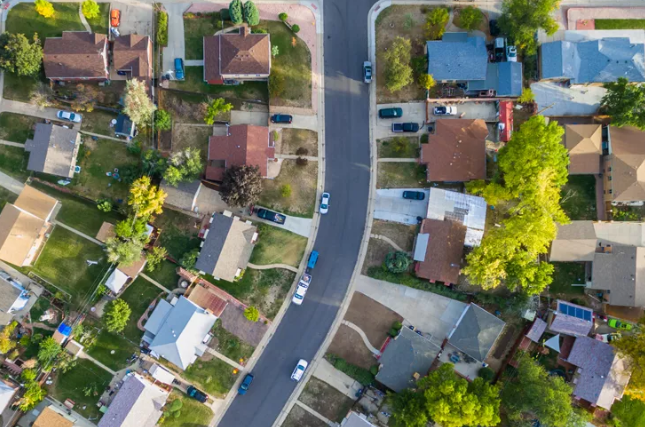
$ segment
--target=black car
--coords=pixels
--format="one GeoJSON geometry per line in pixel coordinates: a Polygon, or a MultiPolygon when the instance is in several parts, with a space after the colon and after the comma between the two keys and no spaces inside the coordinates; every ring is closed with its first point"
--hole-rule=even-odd
{"type": "Polygon", "coordinates": [[[500,28],[499,28],[497,20],[490,20],[489,23],[489,27],[491,36],[495,37],[499,35],[500,33],[500,28]]]}
{"type": "Polygon", "coordinates": [[[392,124],[392,133],[408,132],[415,133],[419,131],[419,125],[416,123],[396,123],[392,124]]]}
{"type": "Polygon", "coordinates": [[[425,196],[425,193],[420,191],[404,191],[403,193],[403,197],[404,199],[415,200],[424,200],[425,196]]]}
{"type": "Polygon", "coordinates": [[[284,224],[286,220],[286,216],[266,209],[261,208],[257,210],[257,216],[263,219],[274,222],[280,224],[284,224]]]}
{"type": "Polygon", "coordinates": [[[208,397],[206,394],[192,386],[189,386],[186,392],[188,396],[199,401],[203,403],[207,401],[208,397]]]}
{"type": "Polygon", "coordinates": [[[290,115],[282,114],[274,114],[271,118],[271,122],[274,123],[278,123],[291,124],[293,119],[294,118],[290,115]]]}

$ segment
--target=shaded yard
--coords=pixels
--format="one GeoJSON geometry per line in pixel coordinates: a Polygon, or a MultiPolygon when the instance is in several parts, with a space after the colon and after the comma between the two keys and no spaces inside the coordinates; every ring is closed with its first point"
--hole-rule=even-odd
{"type": "Polygon", "coordinates": [[[318,156],[318,136],[317,132],[305,129],[285,128],[280,131],[280,136],[279,141],[276,145],[276,153],[285,154],[311,156],[318,156]],[[305,154],[298,151],[299,149],[308,151],[305,154]]]}
{"type": "Polygon", "coordinates": [[[154,220],[154,225],[161,230],[159,245],[166,248],[169,255],[178,261],[184,253],[199,248],[200,240],[197,236],[199,229],[199,219],[193,217],[170,209],[165,209],[161,215],[157,216],[154,220]]]}
{"type": "Polygon", "coordinates": [[[207,393],[215,397],[220,398],[224,397],[233,385],[236,377],[233,373],[234,368],[226,363],[207,353],[186,369],[182,377],[194,383],[207,393]]]}
{"type": "Polygon", "coordinates": [[[378,158],[415,158],[419,157],[420,150],[419,139],[418,137],[407,137],[399,136],[397,137],[377,140],[378,158]]]}
{"type": "Polygon", "coordinates": [[[181,415],[179,418],[171,417],[167,417],[160,425],[164,427],[190,427],[207,426],[212,418],[213,414],[209,407],[199,402],[176,390],[174,390],[171,394],[167,402],[167,408],[175,400],[181,400],[182,404],[181,415]]]}
{"type": "Polygon", "coordinates": [[[429,187],[431,185],[426,180],[426,166],[415,163],[379,163],[377,167],[378,168],[377,183],[377,188],[398,188],[402,187],[419,188],[429,187]]]}
{"type": "Polygon", "coordinates": [[[2,112],[0,115],[0,139],[14,142],[23,143],[28,139],[33,137],[34,133],[34,128],[36,123],[42,122],[42,119],[35,117],[8,112],[2,112]]]}
{"type": "Polygon", "coordinates": [[[29,153],[25,152],[23,148],[10,146],[0,145],[0,170],[10,176],[22,182],[24,182],[30,175],[30,171],[27,170],[27,167],[29,159],[29,153]]]}
{"type": "Polygon", "coordinates": [[[584,294],[584,286],[570,286],[573,284],[585,284],[585,268],[584,263],[566,262],[553,262],[554,268],[553,281],[549,288],[549,293],[553,295],[557,294],[574,295],[580,295],[584,294]]]}
{"type": "Polygon", "coordinates": [[[274,179],[264,179],[262,182],[263,189],[260,198],[259,204],[293,216],[312,218],[315,209],[318,168],[317,162],[310,162],[302,166],[298,165],[296,160],[283,160],[280,174],[274,179]],[[285,186],[289,186],[291,195],[283,197],[285,186]]]}
{"type": "Polygon", "coordinates": [[[242,100],[258,100],[267,103],[269,99],[267,82],[261,81],[246,81],[239,85],[210,85],[203,81],[203,66],[185,66],[185,81],[180,81],[172,80],[169,88],[192,92],[197,92],[214,96],[242,100]]]}
{"type": "Polygon", "coordinates": [[[142,277],[138,277],[123,293],[120,298],[127,302],[132,312],[129,320],[123,332],[126,338],[135,343],[139,343],[143,333],[137,326],[137,322],[149,306],[162,292],[160,289],[142,277]]]}
{"type": "Polygon", "coordinates": [[[259,239],[253,251],[250,262],[257,265],[265,265],[269,264],[282,263],[296,267],[300,264],[307,242],[307,238],[276,227],[261,223],[257,223],[259,239]]]}
{"type": "Polygon", "coordinates": [[[328,384],[312,376],[307,383],[305,388],[297,400],[299,400],[325,417],[332,421],[340,423],[354,403],[354,401],[328,384]]]}
{"type": "Polygon", "coordinates": [[[564,211],[571,220],[597,220],[595,185],[595,177],[592,175],[569,175],[567,184],[562,187],[561,192],[562,197],[561,201],[561,205],[564,211]]]}

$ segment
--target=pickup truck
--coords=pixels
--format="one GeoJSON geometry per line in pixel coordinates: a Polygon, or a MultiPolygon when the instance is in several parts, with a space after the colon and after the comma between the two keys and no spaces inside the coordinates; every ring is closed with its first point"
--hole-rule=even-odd
{"type": "Polygon", "coordinates": [[[192,386],[189,386],[186,391],[187,395],[194,399],[198,400],[198,401],[203,403],[207,401],[208,400],[208,396],[206,394],[192,386]]]}
{"type": "Polygon", "coordinates": [[[419,131],[419,125],[416,123],[393,123],[392,126],[392,132],[395,133],[408,132],[415,133],[419,131]]]}
{"type": "Polygon", "coordinates": [[[257,210],[257,216],[263,219],[274,222],[280,224],[284,224],[286,220],[286,216],[266,209],[261,208],[257,210]]]}

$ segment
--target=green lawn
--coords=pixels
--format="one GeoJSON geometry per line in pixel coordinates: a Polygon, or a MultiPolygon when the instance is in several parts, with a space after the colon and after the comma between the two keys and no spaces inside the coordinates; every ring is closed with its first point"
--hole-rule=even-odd
{"type": "Polygon", "coordinates": [[[563,186],[561,190],[562,197],[561,206],[571,220],[597,220],[596,200],[595,189],[595,177],[592,175],[569,175],[568,179],[568,183],[563,186]]]}
{"type": "Polygon", "coordinates": [[[549,294],[565,294],[580,295],[584,294],[584,286],[570,286],[573,284],[581,284],[585,283],[585,268],[583,263],[567,262],[553,262],[554,268],[553,281],[549,288],[549,294]]]}
{"type": "Polygon", "coordinates": [[[151,272],[146,269],[145,274],[162,285],[171,290],[176,288],[178,283],[179,277],[176,272],[178,265],[171,262],[172,261],[164,260],[151,272]]]}
{"type": "Polygon", "coordinates": [[[33,3],[19,3],[10,9],[7,19],[5,31],[13,33],[23,33],[27,38],[31,39],[33,34],[37,33],[40,40],[44,42],[45,38],[50,37],[60,37],[63,31],[85,31],[78,13],[79,7],[78,3],[53,3],[55,14],[53,18],[46,18],[38,14],[35,10],[33,3]]]}
{"type": "Polygon", "coordinates": [[[298,165],[297,161],[292,159],[283,160],[279,175],[273,179],[264,179],[262,182],[262,191],[258,204],[278,211],[289,215],[308,218],[312,218],[314,213],[316,201],[316,194],[318,175],[318,166],[317,162],[309,162],[305,165],[298,165]],[[290,195],[283,197],[283,189],[288,185],[291,190],[290,195]]]}
{"type": "MultiPolygon", "coordinates": [[[[41,83],[45,84],[46,82],[43,71],[34,77],[30,76],[19,76],[5,71],[3,98],[23,102],[29,102],[31,94],[38,86],[41,83]]],[[[23,3],[22,5],[26,5],[29,3],[23,3]]]]}
{"type": "Polygon", "coordinates": [[[176,89],[193,92],[197,92],[227,98],[232,98],[244,100],[259,100],[264,102],[268,102],[268,92],[267,83],[262,81],[251,81],[245,82],[239,85],[211,85],[204,82],[203,73],[203,67],[199,66],[187,66],[185,69],[185,81],[170,81],[170,87],[176,89]]]}
{"type": "Polygon", "coordinates": [[[77,359],[77,363],[74,368],[65,373],[56,372],[54,384],[48,387],[49,394],[60,402],[64,402],[68,398],[76,403],[74,410],[78,412],[85,417],[96,420],[100,413],[96,405],[101,395],[112,378],[111,374],[89,360],[85,359],[77,359]],[[91,392],[90,396],[86,396],[85,389],[90,387],[96,392],[91,392]]]}
{"type": "Polygon", "coordinates": [[[14,142],[23,143],[28,139],[33,137],[35,124],[43,121],[38,118],[30,116],[8,112],[2,112],[0,115],[0,139],[14,142]]]}
{"type": "MultiPolygon", "coordinates": [[[[47,298],[40,296],[30,310],[30,316],[33,322],[40,322],[39,318],[51,305],[51,301],[47,298]]],[[[57,327],[59,325],[56,323],[51,323],[48,321],[44,321],[45,324],[53,327],[57,327]]],[[[58,309],[56,313],[59,313],[58,309]]]]}
{"type": "Polygon", "coordinates": [[[257,223],[259,239],[253,251],[250,262],[257,265],[263,265],[281,263],[297,267],[302,259],[307,242],[307,238],[276,227],[261,223],[257,223]]]}
{"type": "MultiPolygon", "coordinates": [[[[40,344],[41,340],[37,342],[31,340],[27,347],[25,349],[24,353],[21,354],[21,359],[28,360],[36,357],[40,348],[40,344]]],[[[53,331],[48,330],[40,328],[34,327],[33,332],[32,338],[36,335],[42,335],[42,339],[46,338],[53,335],[53,331]]]]}
{"type": "Polygon", "coordinates": [[[0,210],[4,207],[6,203],[13,203],[17,199],[17,195],[14,193],[8,190],[3,187],[0,187],[0,210]]]}
{"type": "Polygon", "coordinates": [[[158,424],[163,427],[200,427],[207,426],[213,417],[213,413],[208,406],[201,403],[194,399],[189,398],[187,395],[177,391],[173,391],[170,396],[167,402],[167,408],[174,400],[178,399],[182,401],[181,417],[177,418],[173,417],[167,417],[162,423],[158,424]]]}
{"type": "Polygon", "coordinates": [[[53,231],[37,261],[33,269],[35,273],[72,295],[72,301],[76,304],[82,304],[97,287],[107,268],[107,260],[102,247],[87,240],[62,227],[58,226],[53,231]],[[86,260],[99,260],[99,265],[88,266],[86,260]]]}
{"type": "Polygon", "coordinates": [[[112,120],[117,118],[118,114],[101,110],[93,110],[95,111],[81,113],[83,118],[82,125],[82,130],[88,132],[96,133],[102,135],[110,136],[114,137],[114,129],[109,126],[112,120]]]}
{"type": "Polygon", "coordinates": [[[166,248],[169,255],[178,261],[184,253],[199,248],[200,240],[197,236],[198,230],[194,226],[197,219],[173,210],[165,209],[163,213],[155,218],[154,225],[161,230],[160,245],[166,248]]]}
{"type": "Polygon", "coordinates": [[[126,289],[120,297],[128,303],[132,312],[128,323],[123,333],[132,342],[138,343],[143,335],[143,331],[139,330],[137,326],[137,322],[155,298],[160,295],[162,291],[142,277],[139,277],[126,289]]]}
{"type": "Polygon", "coordinates": [[[377,141],[378,145],[378,158],[415,158],[419,157],[420,148],[418,137],[406,137],[398,136],[398,137],[383,139],[377,141]]]}
{"type": "Polygon", "coordinates": [[[94,33],[103,34],[107,35],[109,27],[109,15],[110,3],[98,3],[100,10],[98,17],[87,20],[94,33]]]}
{"type": "Polygon", "coordinates": [[[645,30],[645,19],[595,19],[595,29],[599,30],[640,29],[645,30]]]}
{"type": "Polygon", "coordinates": [[[224,329],[221,324],[221,321],[217,321],[211,331],[218,342],[218,345],[215,349],[232,360],[239,362],[242,359],[246,360],[253,354],[254,348],[253,346],[242,341],[238,338],[224,329]]]}
{"type": "Polygon", "coordinates": [[[19,147],[0,145],[0,170],[5,173],[22,182],[26,181],[30,174],[31,173],[27,169],[29,158],[29,154],[19,147]]]}
{"type": "Polygon", "coordinates": [[[116,371],[124,368],[128,366],[127,359],[138,350],[138,345],[129,340],[122,335],[111,333],[104,329],[98,334],[95,344],[86,350],[88,354],[108,367],[116,371]]]}
{"type": "Polygon", "coordinates": [[[212,355],[212,360],[205,361],[201,358],[191,365],[184,372],[183,377],[214,397],[223,398],[228,392],[235,382],[235,375],[232,370],[236,369],[212,355]]]}
{"type": "Polygon", "coordinates": [[[420,188],[428,187],[431,185],[426,180],[426,167],[415,163],[378,163],[377,188],[397,188],[401,187],[420,188]]]}
{"type": "Polygon", "coordinates": [[[185,59],[188,60],[195,60],[203,59],[203,37],[213,35],[218,31],[222,29],[222,23],[219,12],[212,15],[191,18],[184,16],[185,59]]]}

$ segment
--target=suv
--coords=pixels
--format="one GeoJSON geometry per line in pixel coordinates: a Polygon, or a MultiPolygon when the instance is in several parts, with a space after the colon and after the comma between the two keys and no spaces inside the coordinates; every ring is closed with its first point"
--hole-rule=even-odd
{"type": "Polygon", "coordinates": [[[266,209],[260,208],[257,212],[257,216],[260,218],[273,222],[280,224],[284,224],[286,220],[286,216],[266,209]]]}
{"type": "Polygon", "coordinates": [[[403,191],[403,197],[404,199],[413,200],[424,200],[425,198],[425,193],[420,191],[403,191]]]}
{"type": "Polygon", "coordinates": [[[183,59],[181,58],[177,58],[174,60],[175,72],[175,78],[178,80],[183,80],[184,78],[184,66],[183,59]]]}
{"type": "Polygon", "coordinates": [[[271,122],[274,123],[278,123],[291,124],[293,119],[294,118],[290,115],[282,114],[274,114],[271,118],[271,122]]]}
{"type": "Polygon", "coordinates": [[[363,72],[364,82],[369,84],[372,80],[372,66],[371,62],[367,61],[366,60],[363,64],[363,72]]]}
{"type": "Polygon", "coordinates": [[[295,368],[291,376],[291,379],[297,382],[301,380],[308,365],[307,361],[303,359],[300,359],[295,368]]]}
{"type": "Polygon", "coordinates": [[[192,386],[189,386],[186,391],[187,395],[192,398],[198,400],[198,401],[203,403],[207,401],[208,397],[206,394],[192,386]]]}
{"type": "Polygon", "coordinates": [[[312,279],[312,276],[306,273],[301,277],[296,290],[292,299],[292,302],[297,305],[301,305],[303,301],[307,291],[312,279]]]}
{"type": "Polygon", "coordinates": [[[397,118],[402,117],[403,113],[402,109],[400,108],[385,108],[380,110],[379,111],[379,117],[382,119],[397,118]]]}
{"type": "Polygon", "coordinates": [[[238,389],[238,394],[241,395],[245,395],[248,390],[254,378],[253,374],[248,373],[245,377],[238,389]]]}
{"type": "Polygon", "coordinates": [[[457,108],[453,106],[439,106],[441,107],[436,107],[433,109],[433,113],[435,116],[444,115],[456,115],[457,113],[457,108]]]}
{"type": "Polygon", "coordinates": [[[394,133],[409,132],[414,133],[418,132],[420,127],[417,123],[395,123],[393,124],[392,125],[392,132],[394,133]]]}

